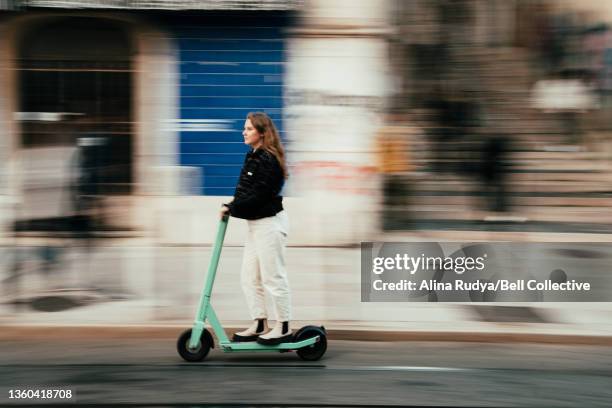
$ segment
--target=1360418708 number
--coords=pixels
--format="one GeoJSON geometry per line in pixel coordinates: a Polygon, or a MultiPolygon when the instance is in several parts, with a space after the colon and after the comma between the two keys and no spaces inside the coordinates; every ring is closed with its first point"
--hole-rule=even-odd
{"type": "Polygon", "coordinates": [[[73,399],[75,395],[73,389],[43,389],[34,388],[30,389],[8,389],[8,399],[35,399],[44,400],[57,399],[66,400],[73,399]]]}

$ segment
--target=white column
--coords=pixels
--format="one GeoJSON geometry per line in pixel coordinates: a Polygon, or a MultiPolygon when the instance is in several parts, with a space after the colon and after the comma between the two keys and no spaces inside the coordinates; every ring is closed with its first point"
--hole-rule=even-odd
{"type": "Polygon", "coordinates": [[[303,244],[329,245],[355,243],[367,239],[376,231],[378,191],[374,169],[374,137],[380,125],[380,113],[389,94],[390,78],[387,44],[389,2],[372,0],[326,2],[322,0],[306,1],[300,26],[293,30],[288,41],[287,62],[285,126],[289,134],[288,153],[291,174],[286,195],[297,198],[292,200],[292,242],[303,244]]]}
{"type": "Polygon", "coordinates": [[[175,193],[179,190],[178,172],[175,168],[178,164],[178,131],[176,122],[179,106],[178,101],[179,85],[177,61],[178,57],[166,35],[160,31],[141,24],[135,24],[134,35],[138,51],[134,61],[134,100],[133,104],[135,124],[134,135],[135,135],[134,152],[137,188],[136,193],[148,195],[175,193]]]}

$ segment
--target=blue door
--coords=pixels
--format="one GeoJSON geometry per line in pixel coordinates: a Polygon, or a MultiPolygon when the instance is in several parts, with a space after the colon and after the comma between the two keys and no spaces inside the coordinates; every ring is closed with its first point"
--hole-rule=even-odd
{"type": "Polygon", "coordinates": [[[274,120],[284,138],[282,118],[285,35],[284,31],[289,21],[285,15],[270,15],[260,12],[252,16],[233,16],[229,14],[188,19],[174,29],[180,56],[180,165],[201,167],[203,177],[200,194],[207,195],[233,195],[245,154],[249,147],[243,144],[242,131],[246,115],[251,111],[264,111],[274,120]]]}

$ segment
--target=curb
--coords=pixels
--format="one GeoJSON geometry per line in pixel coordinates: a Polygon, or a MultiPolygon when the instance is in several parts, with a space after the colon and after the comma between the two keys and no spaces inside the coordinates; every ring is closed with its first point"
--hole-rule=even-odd
{"type": "MultiPolygon", "coordinates": [[[[384,342],[404,341],[409,342],[467,342],[490,343],[533,343],[542,344],[612,346],[612,335],[585,335],[550,333],[485,332],[417,331],[404,331],[344,329],[327,329],[329,340],[384,342]]],[[[167,339],[174,341],[187,326],[90,326],[86,325],[76,326],[57,326],[9,325],[0,327],[0,341],[21,341],[25,339],[38,340],[87,340],[110,339],[131,339],[154,338],[161,340],[167,339]]],[[[226,329],[228,336],[242,328],[230,327],[226,329]]]]}

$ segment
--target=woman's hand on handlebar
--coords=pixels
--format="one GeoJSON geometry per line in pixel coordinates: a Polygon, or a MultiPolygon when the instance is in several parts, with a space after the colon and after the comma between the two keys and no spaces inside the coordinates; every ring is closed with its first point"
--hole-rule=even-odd
{"type": "Polygon", "coordinates": [[[226,206],[228,205],[223,204],[220,211],[220,217],[221,219],[229,217],[230,213],[229,208],[226,206]]]}

